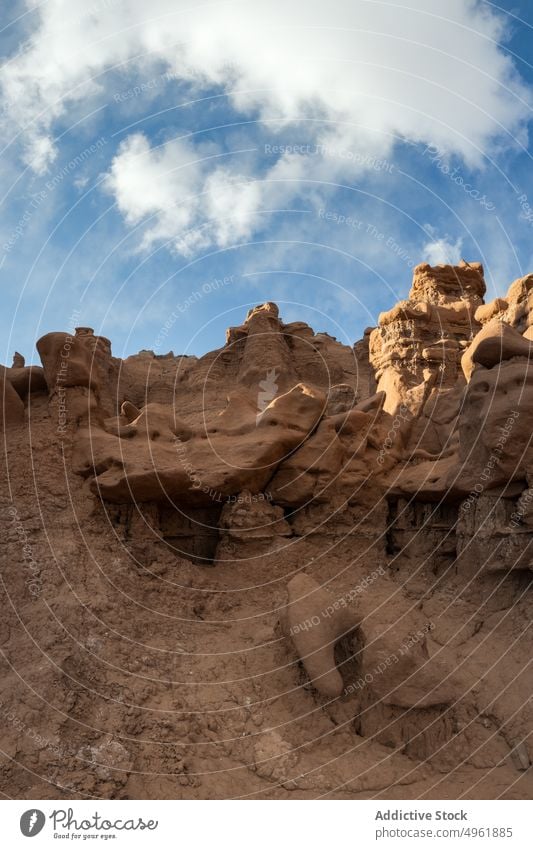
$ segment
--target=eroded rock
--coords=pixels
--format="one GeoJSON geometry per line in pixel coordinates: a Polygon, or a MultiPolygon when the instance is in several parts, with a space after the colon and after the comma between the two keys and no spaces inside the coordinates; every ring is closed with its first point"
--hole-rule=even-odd
{"type": "Polygon", "coordinates": [[[320,694],[329,698],[337,698],[343,693],[344,685],[342,676],[336,666],[334,654],[335,645],[341,638],[346,636],[359,625],[359,618],[355,611],[344,603],[335,606],[336,599],[307,575],[301,573],[293,578],[287,586],[288,602],[281,619],[283,631],[292,641],[299,658],[303,664],[310,681],[320,694]]]}

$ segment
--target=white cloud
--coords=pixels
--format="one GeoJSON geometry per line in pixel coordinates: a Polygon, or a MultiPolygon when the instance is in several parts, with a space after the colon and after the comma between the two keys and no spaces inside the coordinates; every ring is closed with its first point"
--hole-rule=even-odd
{"type": "Polygon", "coordinates": [[[41,175],[46,173],[49,167],[56,158],[57,154],[51,139],[47,136],[41,135],[30,135],[23,157],[23,161],[27,165],[36,173],[41,175]]]}
{"type": "Polygon", "coordinates": [[[158,242],[168,242],[178,252],[189,255],[214,243],[221,248],[248,236],[254,225],[253,214],[259,205],[260,197],[257,184],[216,163],[218,157],[215,147],[208,145],[194,147],[184,140],[174,140],[154,150],[141,132],[129,137],[123,142],[106,178],[105,187],[114,197],[128,224],[133,226],[141,225],[142,237],[139,248],[149,249],[158,242]]]}
{"type": "Polygon", "coordinates": [[[338,0],[328,4],[320,0],[236,0],[232,2],[192,3],[188,0],[96,0],[87,11],[86,0],[47,0],[33,13],[40,23],[25,48],[1,69],[0,80],[17,120],[30,125],[29,134],[45,134],[70,103],[106,87],[102,72],[119,65],[126,72],[158,62],[179,77],[195,81],[199,85],[225,85],[235,106],[246,111],[259,110],[261,117],[291,121],[299,117],[320,117],[337,123],[346,138],[370,137],[376,150],[388,149],[395,135],[428,143],[472,159],[502,132],[520,133],[525,110],[518,97],[525,97],[525,88],[518,82],[513,65],[497,45],[502,36],[502,23],[486,5],[469,0],[411,0],[408,8],[401,0],[384,3],[361,0],[338,0]]]}
{"type": "Polygon", "coordinates": [[[79,190],[83,190],[89,183],[89,179],[86,175],[82,175],[76,178],[75,178],[73,182],[75,187],[79,190]]]}
{"type": "Polygon", "coordinates": [[[422,250],[422,260],[434,266],[441,264],[458,264],[462,257],[463,237],[458,237],[455,242],[451,241],[450,237],[447,233],[444,237],[437,237],[435,229],[429,225],[426,225],[425,229],[430,235],[434,237],[432,241],[425,243],[422,250]]]}
{"type": "MultiPolygon", "coordinates": [[[[25,161],[41,174],[57,154],[51,139],[58,119],[80,121],[80,107],[92,111],[93,95],[107,99],[110,108],[121,111],[105,72],[118,69],[126,77],[151,79],[162,69],[205,90],[223,86],[234,107],[267,123],[272,133],[302,118],[311,143],[327,144],[341,151],[356,148],[362,160],[358,164],[341,155],[313,159],[313,179],[333,180],[364,168],[364,157],[387,156],[397,137],[436,146],[445,153],[459,155],[469,164],[482,162],[482,154],[515,137],[525,138],[526,92],[511,61],[498,46],[505,35],[502,21],[486,5],[470,0],[411,0],[408,7],[400,0],[383,3],[366,0],[243,0],[203,3],[198,0],[93,0],[88,8],[85,0],[48,0],[33,11],[37,26],[27,44],[0,69],[0,84],[9,107],[5,129],[24,126],[25,161]]],[[[213,244],[224,246],[253,233],[259,210],[290,200],[309,173],[308,157],[284,154],[259,183],[248,174],[243,181],[232,160],[220,158],[212,145],[175,140],[153,148],[145,136],[136,132],[122,143],[105,183],[129,225],[141,225],[143,249],[166,240],[185,255],[213,244]]],[[[460,246],[438,239],[426,245],[428,256],[456,255],[460,246]]]]}

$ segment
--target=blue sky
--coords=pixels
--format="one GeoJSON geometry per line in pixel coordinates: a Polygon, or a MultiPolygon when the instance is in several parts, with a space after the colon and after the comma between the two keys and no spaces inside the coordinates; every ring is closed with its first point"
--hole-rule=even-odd
{"type": "Polygon", "coordinates": [[[0,128],[2,134],[0,247],[3,359],[9,365],[15,348],[35,362],[35,340],[47,332],[84,324],[111,338],[117,357],[144,349],[199,354],[223,344],[225,327],[242,322],[248,307],[266,300],[278,301],[284,320],[303,320],[349,344],[409,289],[413,266],[422,261],[483,261],[490,298],[505,291],[513,279],[533,270],[533,183],[530,140],[533,12],[527,4],[424,0],[334,0],[328,4],[304,0],[195,3],[129,0],[50,0],[44,3],[8,3],[3,17],[0,128]]]}

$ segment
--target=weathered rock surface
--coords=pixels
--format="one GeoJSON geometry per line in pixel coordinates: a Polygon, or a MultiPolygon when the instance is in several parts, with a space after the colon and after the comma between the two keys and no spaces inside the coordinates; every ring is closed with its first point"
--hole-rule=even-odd
{"type": "Polygon", "coordinates": [[[341,638],[346,636],[360,624],[357,614],[346,605],[335,605],[335,599],[314,580],[302,572],[288,583],[288,603],[282,615],[282,627],[285,635],[292,640],[299,658],[303,664],[311,682],[320,694],[330,698],[336,698],[342,694],[344,687],[343,678],[336,666],[334,654],[335,645],[341,638]]]}
{"type": "Polygon", "coordinates": [[[146,351],[122,360],[113,356],[109,341],[87,328],[46,334],[37,344],[42,370],[16,352],[12,367],[2,369],[3,483],[0,510],[3,537],[0,714],[5,755],[0,763],[0,790],[14,798],[200,798],[250,796],[263,798],[474,797],[532,797],[530,633],[533,520],[533,365],[533,275],[514,281],[506,295],[484,305],[483,266],[462,262],[458,267],[418,265],[409,297],[381,315],[360,341],[349,347],[301,322],[284,323],[275,303],[252,308],[241,325],[229,329],[224,346],[199,358],[146,351]]]}
{"type": "Polygon", "coordinates": [[[370,334],[370,358],[375,370],[378,390],[384,390],[387,394],[385,409],[394,414],[402,402],[417,414],[424,398],[423,385],[435,381],[441,389],[456,385],[461,353],[480,327],[475,318],[476,310],[482,302],[485,289],[482,266],[478,263],[473,264],[463,263],[459,267],[443,266],[433,268],[424,263],[415,268],[409,300],[402,301],[391,310],[380,315],[378,327],[370,334]]]}
{"type": "Polygon", "coordinates": [[[91,427],[80,432],[76,452],[76,470],[85,476],[95,473],[92,488],[106,500],[117,502],[180,501],[184,499],[198,503],[209,503],[215,493],[225,498],[246,489],[254,493],[262,491],[280,462],[303,443],[320,419],[325,405],[325,396],[318,390],[298,384],[286,393],[271,400],[259,415],[250,397],[243,393],[230,396],[227,408],[206,426],[195,431],[176,418],[174,409],[150,403],[141,410],[136,418],[118,429],[118,435],[91,427]]]}

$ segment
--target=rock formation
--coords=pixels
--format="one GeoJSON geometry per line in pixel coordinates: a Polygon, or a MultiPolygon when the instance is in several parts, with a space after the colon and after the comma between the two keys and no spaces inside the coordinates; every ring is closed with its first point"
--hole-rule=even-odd
{"type": "Polygon", "coordinates": [[[334,652],[336,643],[356,629],[359,624],[357,614],[348,607],[346,601],[341,605],[314,580],[304,573],[300,573],[288,583],[288,604],[282,616],[284,634],[292,641],[312,684],[320,694],[333,699],[342,695],[344,687],[342,675],[336,667],[334,652]]]}
{"type": "Polygon", "coordinates": [[[4,617],[0,627],[3,659],[0,701],[5,748],[1,787],[14,797],[189,798],[250,796],[280,798],[397,796],[401,798],[486,797],[529,798],[533,790],[528,628],[533,534],[533,364],[533,274],[512,283],[507,295],[486,304],[482,265],[463,262],[458,266],[416,267],[409,298],[393,306],[351,347],[300,322],[284,323],[275,303],[252,308],[240,326],[229,328],[224,346],[199,358],[145,351],[122,360],[113,356],[110,342],[86,327],[47,334],[36,343],[43,367],[28,366],[20,353],[1,371],[4,454],[2,500],[4,617]]]}
{"type": "Polygon", "coordinates": [[[425,263],[416,267],[409,299],[401,302],[388,312],[380,314],[378,327],[370,334],[370,360],[375,369],[378,388],[387,393],[385,409],[394,414],[400,404],[407,404],[417,415],[429,389],[436,384],[441,389],[455,387],[460,373],[460,355],[480,327],[475,318],[475,313],[482,301],[485,290],[482,266],[478,263],[471,265],[463,262],[459,267],[443,266],[432,268],[425,263]]]}

